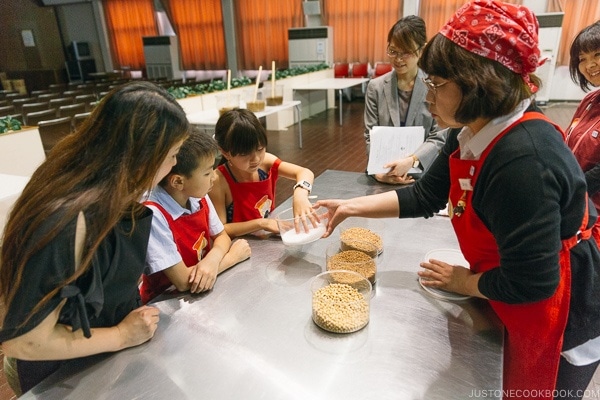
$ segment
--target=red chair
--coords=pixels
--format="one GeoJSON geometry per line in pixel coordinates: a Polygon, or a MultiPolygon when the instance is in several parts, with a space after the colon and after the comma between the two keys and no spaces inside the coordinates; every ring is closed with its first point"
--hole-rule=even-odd
{"type": "Polygon", "coordinates": [[[335,78],[345,78],[349,76],[349,63],[335,63],[334,66],[334,74],[335,78]]]}
{"type": "MultiPolygon", "coordinates": [[[[364,63],[356,62],[352,64],[352,78],[369,78],[369,63],[364,63]]],[[[363,82],[359,90],[359,88],[354,87],[350,89],[350,97],[363,97],[366,90],[367,84],[366,82],[363,82]]]]}
{"type": "Polygon", "coordinates": [[[357,78],[361,78],[368,77],[369,73],[368,68],[368,63],[353,63],[352,66],[352,77],[357,78]]]}
{"type": "Polygon", "coordinates": [[[392,64],[388,62],[377,62],[375,65],[373,77],[375,78],[379,76],[383,75],[389,72],[393,69],[392,64]]]}

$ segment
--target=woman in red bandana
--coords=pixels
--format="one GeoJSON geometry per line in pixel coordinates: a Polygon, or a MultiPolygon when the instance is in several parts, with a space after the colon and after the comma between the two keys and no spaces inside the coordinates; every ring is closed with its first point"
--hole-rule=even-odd
{"type": "Polygon", "coordinates": [[[503,384],[505,398],[550,399],[557,398],[572,399],[581,398],[600,361],[600,252],[591,231],[597,216],[595,207],[588,207],[585,178],[572,153],[565,144],[560,129],[537,111],[532,99],[540,83],[533,73],[539,64],[538,22],[530,10],[522,6],[493,1],[474,1],[463,6],[424,48],[419,65],[428,75],[425,81],[429,88],[427,99],[432,114],[440,124],[462,129],[450,133],[444,148],[427,173],[414,186],[380,194],[347,200],[324,200],[315,205],[329,208],[330,217],[327,235],[344,219],[351,216],[378,217],[430,217],[448,203],[450,217],[462,251],[471,269],[460,268],[437,260],[422,263],[420,276],[427,279],[426,285],[458,293],[487,299],[506,327],[503,384]]]}

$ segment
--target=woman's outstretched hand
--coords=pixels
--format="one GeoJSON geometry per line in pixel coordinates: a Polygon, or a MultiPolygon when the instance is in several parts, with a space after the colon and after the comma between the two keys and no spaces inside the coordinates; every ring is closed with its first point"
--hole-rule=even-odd
{"type": "Polygon", "coordinates": [[[313,207],[317,209],[321,207],[326,207],[328,210],[328,215],[327,213],[328,221],[327,228],[325,234],[322,236],[325,238],[330,236],[333,232],[337,225],[347,218],[348,214],[345,213],[345,209],[344,205],[347,200],[332,199],[327,200],[320,200],[315,203],[313,207]]]}

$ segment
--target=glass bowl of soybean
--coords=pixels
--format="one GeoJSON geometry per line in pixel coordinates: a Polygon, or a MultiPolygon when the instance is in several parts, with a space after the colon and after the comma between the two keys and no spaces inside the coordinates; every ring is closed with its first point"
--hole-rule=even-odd
{"type": "Polygon", "coordinates": [[[351,241],[343,241],[331,243],[326,250],[326,270],[330,271],[335,270],[347,270],[359,273],[360,275],[369,280],[373,286],[376,281],[377,265],[381,256],[378,247],[373,243],[361,240],[353,240],[351,241]]]}
{"type": "Polygon", "coordinates": [[[349,333],[358,331],[368,324],[370,316],[370,303],[372,287],[371,283],[359,273],[347,270],[333,270],[324,272],[314,277],[311,283],[312,299],[312,318],[315,324],[324,330],[335,333],[349,333]]]}

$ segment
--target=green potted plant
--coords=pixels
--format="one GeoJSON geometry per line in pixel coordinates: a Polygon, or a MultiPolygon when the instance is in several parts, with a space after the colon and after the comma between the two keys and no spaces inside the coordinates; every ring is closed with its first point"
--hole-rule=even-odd
{"type": "Polygon", "coordinates": [[[5,133],[11,131],[21,130],[22,126],[21,122],[18,120],[9,116],[5,116],[7,117],[0,117],[0,134],[5,133]]]}
{"type": "MultiPolygon", "coordinates": [[[[293,76],[301,75],[326,69],[328,69],[331,67],[325,63],[320,63],[322,64],[304,66],[294,67],[284,70],[277,70],[275,74],[277,79],[281,79],[293,76]]],[[[270,74],[269,75],[269,79],[271,79],[270,74]]]]}
{"type": "MultiPolygon", "coordinates": [[[[227,85],[225,81],[218,79],[220,80],[214,80],[208,83],[203,83],[186,86],[186,85],[175,87],[170,87],[167,89],[171,95],[173,95],[177,100],[191,96],[227,90],[227,85]]],[[[231,78],[231,88],[235,88],[250,85],[253,83],[249,77],[231,78]]]]}

